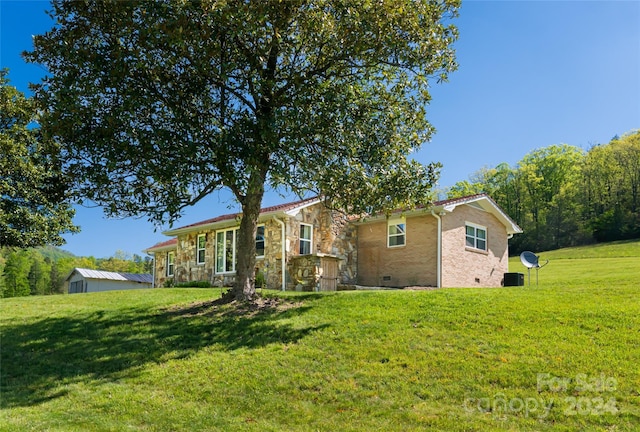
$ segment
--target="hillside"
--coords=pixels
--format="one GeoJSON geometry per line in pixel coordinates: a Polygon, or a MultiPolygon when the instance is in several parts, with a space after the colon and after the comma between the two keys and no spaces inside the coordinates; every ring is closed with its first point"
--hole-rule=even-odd
{"type": "MultiPolygon", "coordinates": [[[[234,305],[218,306],[209,301],[220,296],[218,289],[162,289],[75,295],[2,299],[0,321],[2,334],[1,369],[0,431],[167,431],[325,431],[422,430],[459,431],[512,430],[516,431],[597,430],[633,431],[640,422],[640,372],[637,368],[640,320],[640,241],[550,252],[551,263],[540,271],[540,286],[487,289],[271,294],[261,309],[247,310],[234,305]]],[[[511,260],[512,271],[518,271],[518,262],[511,260]]]]}

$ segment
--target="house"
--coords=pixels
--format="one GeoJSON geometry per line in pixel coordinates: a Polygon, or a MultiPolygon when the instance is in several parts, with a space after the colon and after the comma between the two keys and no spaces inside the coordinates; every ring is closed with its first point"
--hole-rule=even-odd
{"type": "MultiPolygon", "coordinates": [[[[508,238],[523,231],[486,193],[467,197],[436,202],[427,207],[409,211],[357,219],[326,207],[320,198],[312,198],[261,209],[256,240],[256,280],[263,281],[267,288],[287,290],[334,290],[345,285],[388,287],[424,286],[441,287],[479,287],[500,286],[508,269],[508,238]]],[[[145,252],[154,256],[154,275],[156,287],[175,282],[208,281],[215,286],[231,286],[235,276],[236,239],[241,213],[224,215],[164,232],[173,238],[148,248],[145,252]]]]}
{"type": "Polygon", "coordinates": [[[153,287],[153,276],[150,274],[140,274],[120,273],[103,271],[80,268],[74,268],[64,281],[68,283],[68,294],[106,291],[115,290],[123,290],[149,288],[153,287]]]}

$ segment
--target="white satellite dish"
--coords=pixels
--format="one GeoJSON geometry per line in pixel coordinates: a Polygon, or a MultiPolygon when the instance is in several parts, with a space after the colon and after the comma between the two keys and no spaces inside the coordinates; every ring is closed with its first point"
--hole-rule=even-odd
{"type": "Polygon", "coordinates": [[[528,273],[529,285],[530,287],[530,272],[531,268],[536,268],[536,287],[538,284],[538,270],[550,262],[548,260],[542,265],[539,264],[539,257],[532,252],[528,251],[521,252],[520,258],[523,265],[527,267],[528,273]]]}

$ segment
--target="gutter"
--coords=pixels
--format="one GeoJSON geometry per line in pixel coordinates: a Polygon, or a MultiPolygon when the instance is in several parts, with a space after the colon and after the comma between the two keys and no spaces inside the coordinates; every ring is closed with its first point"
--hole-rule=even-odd
{"type": "Polygon", "coordinates": [[[286,226],[284,222],[279,219],[274,215],[273,220],[276,221],[281,227],[281,239],[282,255],[281,264],[282,282],[281,291],[286,291],[286,271],[285,273],[286,265],[286,231],[285,233],[286,226]]]}
{"type": "Polygon", "coordinates": [[[441,252],[442,242],[441,238],[442,234],[442,223],[441,216],[435,213],[435,212],[432,208],[431,213],[437,220],[437,269],[436,267],[437,282],[436,284],[437,288],[441,288],[441,279],[442,257],[442,250],[441,252]]]}

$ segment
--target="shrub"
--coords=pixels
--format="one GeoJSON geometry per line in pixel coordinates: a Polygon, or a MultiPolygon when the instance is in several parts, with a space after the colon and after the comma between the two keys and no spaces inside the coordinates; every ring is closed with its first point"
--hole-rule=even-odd
{"type": "Polygon", "coordinates": [[[210,288],[212,284],[208,281],[190,281],[188,282],[184,282],[175,284],[176,289],[177,288],[210,288]]]}

